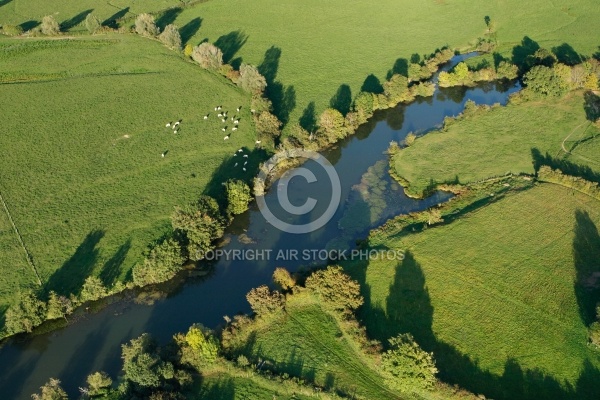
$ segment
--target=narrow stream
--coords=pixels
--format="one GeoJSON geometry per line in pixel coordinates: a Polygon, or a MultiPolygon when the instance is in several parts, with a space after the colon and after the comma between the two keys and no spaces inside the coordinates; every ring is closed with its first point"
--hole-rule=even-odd
{"type": "MultiPolygon", "coordinates": [[[[424,200],[417,200],[406,197],[402,189],[388,174],[386,150],[392,140],[401,142],[409,131],[422,134],[439,126],[445,117],[459,115],[468,99],[480,104],[505,104],[510,94],[521,89],[517,82],[501,83],[488,83],[472,88],[438,89],[432,97],[376,113],[368,123],[360,127],[357,133],[322,154],[333,164],[341,182],[341,203],[333,217],[325,226],[311,233],[299,235],[282,232],[268,224],[255,205],[247,212],[237,217],[227,233],[223,250],[270,250],[261,260],[234,260],[228,256],[216,260],[209,276],[163,285],[150,294],[159,294],[153,302],[118,301],[96,312],[84,313],[78,321],[64,328],[45,334],[8,341],[0,350],[0,391],[2,399],[26,399],[51,377],[59,378],[70,396],[76,396],[89,373],[102,369],[114,377],[120,372],[120,345],[146,331],[163,344],[177,332],[186,331],[190,325],[197,322],[213,328],[223,322],[223,316],[250,311],[244,296],[250,289],[269,282],[274,268],[284,266],[291,270],[315,263],[324,263],[316,251],[331,248],[348,248],[354,240],[364,238],[369,230],[392,216],[424,209],[447,200],[451,194],[439,192],[424,200]],[[295,250],[299,256],[292,258],[287,250],[295,250]],[[288,255],[285,259],[277,259],[278,254],[288,255]]],[[[302,205],[309,196],[319,200],[314,213],[321,212],[329,201],[331,189],[322,169],[316,162],[309,161],[303,165],[314,173],[318,181],[310,184],[301,178],[294,178],[289,185],[289,196],[291,204],[302,205]]],[[[278,185],[276,181],[265,197],[266,203],[276,209],[278,185]]],[[[456,56],[452,64],[461,61],[466,56],[456,56]]]]}

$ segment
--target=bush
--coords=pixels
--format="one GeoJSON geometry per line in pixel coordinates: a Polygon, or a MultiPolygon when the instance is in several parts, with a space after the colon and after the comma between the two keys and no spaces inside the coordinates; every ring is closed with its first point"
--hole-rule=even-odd
{"type": "Polygon", "coordinates": [[[134,284],[141,286],[163,282],[172,278],[175,274],[181,270],[184,260],[179,243],[170,238],[152,249],[147,258],[140,264],[135,265],[132,272],[134,284]]]}
{"type": "Polygon", "coordinates": [[[596,321],[591,324],[589,330],[589,335],[590,343],[594,346],[598,348],[600,348],[600,322],[596,321]]]}
{"type": "Polygon", "coordinates": [[[175,378],[175,372],[172,364],[161,359],[156,352],[156,346],[148,334],[144,334],[138,338],[133,339],[128,343],[122,345],[122,349],[123,369],[124,373],[123,378],[133,384],[134,391],[139,392],[143,392],[147,389],[151,389],[160,388],[167,385],[167,381],[175,378]]]}
{"type": "Polygon", "coordinates": [[[411,132],[412,133],[408,133],[404,140],[404,145],[407,147],[411,146],[415,141],[417,137],[416,136],[415,134],[411,132]]]}
{"type": "Polygon", "coordinates": [[[279,292],[275,291],[271,292],[265,284],[259,287],[253,289],[245,296],[250,305],[254,313],[260,316],[269,314],[284,308],[284,298],[279,292]]]}
{"type": "Polygon", "coordinates": [[[47,313],[46,318],[49,320],[60,318],[64,318],[64,317],[72,312],[73,306],[71,300],[64,296],[59,296],[55,291],[50,291],[47,307],[47,313]]]}
{"type": "Polygon", "coordinates": [[[182,42],[179,30],[174,24],[170,24],[165,27],[164,31],[158,36],[158,37],[161,42],[171,49],[180,50],[182,45],[182,42]]]}
{"type": "Polygon", "coordinates": [[[46,314],[46,304],[42,301],[38,299],[35,293],[31,291],[27,291],[21,295],[19,302],[9,307],[5,315],[5,327],[8,334],[10,335],[21,332],[31,332],[33,328],[39,325],[44,321],[46,314]]]}
{"type": "Polygon", "coordinates": [[[255,115],[257,115],[263,112],[271,112],[272,110],[272,104],[270,100],[260,95],[254,95],[252,96],[251,105],[251,110],[254,110],[255,115]]]}
{"type": "Polygon", "coordinates": [[[523,80],[526,86],[531,90],[536,93],[547,96],[559,96],[565,93],[567,89],[567,83],[560,77],[561,67],[556,71],[552,68],[544,66],[534,66],[530,71],[526,73],[523,80]]]}
{"type": "Polygon", "coordinates": [[[203,68],[213,70],[218,70],[223,63],[223,54],[221,50],[217,47],[210,43],[205,42],[193,48],[192,55],[192,59],[202,66],[203,68]]]}
{"type": "Polygon", "coordinates": [[[352,279],[344,273],[341,267],[337,266],[329,266],[327,269],[315,272],[306,279],[305,287],[319,295],[323,301],[333,309],[345,313],[356,309],[363,304],[363,298],[360,294],[360,286],[358,282],[352,279]]]}
{"type": "Polygon", "coordinates": [[[187,57],[191,57],[193,52],[193,48],[190,44],[186,44],[185,48],[184,49],[184,55],[187,57]]]}
{"type": "Polygon", "coordinates": [[[251,364],[250,363],[247,357],[243,355],[239,355],[236,360],[237,365],[242,368],[244,368],[251,364]]]}
{"type": "Polygon", "coordinates": [[[508,79],[512,79],[510,80],[517,78],[518,74],[518,67],[515,65],[505,61],[501,61],[498,65],[496,71],[498,78],[502,79],[503,78],[508,79]]]}
{"type": "Polygon", "coordinates": [[[89,276],[85,281],[82,288],[81,292],[79,296],[81,302],[94,301],[106,296],[108,293],[108,291],[99,278],[93,276],[89,276]]]}
{"type": "Polygon", "coordinates": [[[240,87],[244,90],[251,93],[255,94],[259,94],[263,92],[267,85],[266,80],[260,73],[257,68],[251,65],[246,64],[242,64],[240,68],[240,75],[236,83],[240,87]]]}
{"type": "Polygon", "coordinates": [[[192,325],[189,329],[185,336],[185,342],[189,348],[186,350],[184,346],[183,353],[182,362],[186,362],[193,366],[198,367],[205,363],[213,363],[217,359],[219,347],[218,342],[211,334],[203,332],[202,327],[198,325],[192,325]]]}
{"type": "Polygon", "coordinates": [[[143,13],[138,15],[135,21],[135,30],[137,34],[144,36],[150,37],[154,37],[158,35],[159,31],[158,27],[156,26],[154,17],[151,14],[143,13]]]}
{"type": "Polygon", "coordinates": [[[225,184],[227,199],[227,212],[231,215],[236,215],[245,212],[248,208],[248,204],[252,199],[250,187],[244,182],[240,180],[228,180],[225,184]]]}
{"type": "Polygon", "coordinates": [[[9,36],[18,36],[22,34],[24,29],[20,26],[10,25],[3,25],[1,30],[2,34],[9,36]]]}
{"type": "Polygon", "coordinates": [[[103,372],[96,372],[87,376],[88,392],[89,396],[98,396],[106,394],[109,390],[112,384],[112,380],[107,373],[103,372]]]}
{"type": "Polygon", "coordinates": [[[435,365],[432,353],[427,353],[421,349],[410,334],[402,334],[389,339],[390,349],[383,354],[381,362],[381,366],[383,373],[386,377],[385,381],[388,386],[393,389],[406,392],[411,392],[417,390],[432,389],[436,382],[435,376],[438,371],[435,365]]]}
{"type": "Polygon", "coordinates": [[[95,15],[91,13],[86,16],[85,23],[86,28],[90,34],[95,34],[101,27],[101,23],[97,16],[95,16],[95,15]]]}
{"type": "Polygon", "coordinates": [[[60,385],[60,380],[54,378],[50,378],[49,382],[40,387],[42,393],[38,394],[33,394],[31,397],[35,400],[67,400],[68,398],[66,393],[60,385]]]}
{"type": "Polygon", "coordinates": [[[215,239],[220,238],[224,232],[224,220],[220,213],[217,202],[212,198],[208,196],[202,196],[198,201],[183,208],[177,207],[172,217],[172,225],[176,232],[181,235],[186,246],[188,258],[195,261],[203,259],[206,253],[213,248],[212,243],[215,239]]]}
{"type": "Polygon", "coordinates": [[[274,115],[266,111],[262,111],[255,119],[255,125],[261,139],[269,139],[273,140],[280,136],[280,128],[282,124],[274,115]]]}
{"type": "Polygon", "coordinates": [[[282,290],[287,291],[293,288],[296,284],[295,278],[293,278],[288,270],[284,268],[279,267],[275,269],[272,279],[274,283],[282,290]]]}
{"type": "Polygon", "coordinates": [[[60,33],[60,27],[58,23],[56,21],[53,16],[49,15],[44,17],[43,17],[41,25],[41,32],[45,35],[52,36],[56,35],[60,33]]]}
{"type": "Polygon", "coordinates": [[[396,74],[391,77],[389,81],[384,82],[383,86],[384,88],[384,93],[388,100],[388,104],[396,104],[404,101],[408,92],[408,79],[402,75],[396,74]]]}
{"type": "Polygon", "coordinates": [[[317,133],[317,135],[324,138],[326,142],[331,143],[343,138],[347,135],[347,131],[345,127],[345,121],[343,115],[337,110],[328,107],[321,115],[319,119],[319,127],[317,133]]]}

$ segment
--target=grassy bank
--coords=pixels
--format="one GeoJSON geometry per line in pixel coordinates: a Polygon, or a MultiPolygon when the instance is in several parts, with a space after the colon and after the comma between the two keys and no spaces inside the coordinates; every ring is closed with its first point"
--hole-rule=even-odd
{"type": "Polygon", "coordinates": [[[597,144],[600,130],[587,121],[583,105],[583,91],[570,93],[559,99],[549,97],[521,103],[510,103],[505,107],[499,107],[488,110],[478,110],[450,123],[445,130],[432,132],[419,139],[412,145],[394,155],[391,162],[394,174],[402,178],[410,194],[419,195],[433,183],[469,183],[508,173],[535,173],[535,164],[548,153],[557,163],[562,160],[594,168],[600,160],[592,154],[597,144]],[[564,153],[561,146],[564,140],[567,151],[573,151],[571,155],[564,153]]]}
{"type": "MultiPolygon", "coordinates": [[[[73,40],[47,40],[17,39],[0,41],[0,60],[3,84],[0,105],[3,111],[4,134],[0,143],[6,154],[0,160],[2,193],[44,282],[45,287],[65,294],[78,290],[87,275],[97,275],[108,285],[125,278],[133,265],[141,259],[143,250],[170,228],[170,217],[174,206],[188,203],[204,192],[212,193],[227,177],[250,178],[251,169],[246,173],[228,167],[228,161],[239,147],[253,148],[255,135],[250,116],[248,96],[223,78],[207,72],[156,42],[130,35],[115,35],[73,40]],[[230,141],[223,142],[222,124],[213,114],[207,121],[202,118],[217,105],[232,110],[243,104],[240,127],[230,141]],[[164,124],[182,119],[177,135],[164,124]]],[[[21,271],[14,267],[23,257],[9,230],[3,229],[1,237],[3,247],[14,248],[0,264],[3,271],[21,271]]],[[[1,291],[14,297],[22,287],[31,286],[32,278],[25,269],[15,282],[3,282],[1,291]]],[[[7,304],[12,298],[2,297],[0,303],[7,304]]]]}
{"type": "Polygon", "coordinates": [[[370,246],[406,250],[407,256],[403,262],[378,261],[348,267],[348,271],[362,283],[366,302],[361,314],[370,334],[377,338],[385,338],[400,332],[411,331],[424,349],[434,352],[444,380],[459,383],[468,390],[500,399],[541,398],[593,399],[597,395],[600,363],[596,352],[587,345],[587,329],[594,300],[583,286],[597,268],[600,214],[598,200],[554,184],[540,184],[531,189],[510,193],[500,200],[478,207],[453,222],[414,233],[390,229],[374,234],[370,240],[370,246]]]}

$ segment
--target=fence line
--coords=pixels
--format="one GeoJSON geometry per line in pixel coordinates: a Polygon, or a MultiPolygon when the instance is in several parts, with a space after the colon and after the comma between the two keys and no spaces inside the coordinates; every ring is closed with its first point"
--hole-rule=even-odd
{"type": "Polygon", "coordinates": [[[3,206],[7,216],[18,239],[20,244],[23,249],[25,253],[27,262],[32,269],[37,279],[40,286],[42,285],[42,281],[34,264],[31,256],[24,243],[23,239],[14,222],[11,215],[8,207],[0,191],[0,201],[3,206]]]}

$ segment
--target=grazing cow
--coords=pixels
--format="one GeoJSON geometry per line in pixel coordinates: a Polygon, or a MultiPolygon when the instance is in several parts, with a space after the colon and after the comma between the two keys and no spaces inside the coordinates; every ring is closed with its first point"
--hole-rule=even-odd
{"type": "Polygon", "coordinates": [[[255,144],[260,144],[261,142],[262,141],[259,140],[255,141],[255,144]]]}
{"type": "Polygon", "coordinates": [[[243,155],[244,158],[248,158],[248,155],[243,155]]]}
{"type": "Polygon", "coordinates": [[[232,131],[235,131],[239,128],[235,127],[234,127],[233,126],[232,131]]]}
{"type": "Polygon", "coordinates": [[[205,115],[203,119],[206,120],[208,119],[209,114],[205,115]]]}
{"type": "Polygon", "coordinates": [[[243,171],[246,171],[246,168],[244,166],[243,171]]]}
{"type": "Polygon", "coordinates": [[[241,112],[240,111],[242,107],[243,106],[239,106],[236,110],[237,112],[241,112]]]}
{"type": "Polygon", "coordinates": [[[229,138],[229,136],[225,136],[224,139],[224,140],[228,140],[229,138]]]}
{"type": "Polygon", "coordinates": [[[225,132],[226,131],[226,127],[225,127],[221,129],[223,130],[221,131],[225,132]]]}
{"type": "Polygon", "coordinates": [[[171,125],[170,121],[169,123],[166,124],[165,127],[170,127],[171,125]]]}

